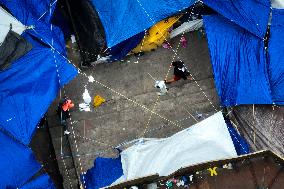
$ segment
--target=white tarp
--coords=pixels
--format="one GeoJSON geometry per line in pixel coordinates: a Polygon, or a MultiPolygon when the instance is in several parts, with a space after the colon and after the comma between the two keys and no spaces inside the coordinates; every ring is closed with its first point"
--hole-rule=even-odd
{"type": "Polygon", "coordinates": [[[271,0],[271,6],[274,8],[280,9],[284,9],[284,0],[271,0]]]}
{"type": "Polygon", "coordinates": [[[136,144],[128,148],[121,153],[122,166],[124,175],[118,180],[115,183],[121,182],[132,179],[146,176],[158,173],[161,176],[166,176],[183,167],[204,162],[221,159],[235,157],[237,154],[221,112],[218,112],[212,116],[168,138],[158,139],[151,139],[147,140],[143,143],[136,144]]]}
{"type": "Polygon", "coordinates": [[[21,35],[26,28],[24,25],[12,16],[5,10],[1,7],[0,8],[0,45],[2,44],[4,40],[10,29],[10,24],[12,24],[12,30],[20,35],[21,35]]]}
{"type": "Polygon", "coordinates": [[[201,19],[196,19],[198,20],[188,21],[190,22],[185,22],[180,26],[172,31],[170,34],[170,38],[173,38],[181,34],[196,30],[197,30],[203,26],[203,20],[201,19]]]}

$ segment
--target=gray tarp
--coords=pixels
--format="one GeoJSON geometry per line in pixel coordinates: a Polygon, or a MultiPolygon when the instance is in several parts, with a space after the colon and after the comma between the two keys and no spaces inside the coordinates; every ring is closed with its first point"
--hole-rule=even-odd
{"type": "Polygon", "coordinates": [[[274,108],[270,105],[255,105],[253,109],[253,105],[246,105],[244,106],[239,106],[234,108],[232,114],[232,118],[236,125],[237,125],[238,129],[246,139],[250,146],[253,151],[269,149],[282,156],[284,156],[284,107],[274,107],[274,108]]]}

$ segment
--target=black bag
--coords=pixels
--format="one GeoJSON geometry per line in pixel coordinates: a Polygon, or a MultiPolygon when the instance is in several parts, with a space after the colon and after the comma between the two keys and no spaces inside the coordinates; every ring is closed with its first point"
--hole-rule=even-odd
{"type": "Polygon", "coordinates": [[[18,34],[11,30],[10,30],[5,38],[5,39],[1,46],[0,47],[0,71],[2,71],[6,69],[10,66],[12,62],[23,56],[27,53],[32,49],[32,43],[31,45],[28,41],[18,34]]]}

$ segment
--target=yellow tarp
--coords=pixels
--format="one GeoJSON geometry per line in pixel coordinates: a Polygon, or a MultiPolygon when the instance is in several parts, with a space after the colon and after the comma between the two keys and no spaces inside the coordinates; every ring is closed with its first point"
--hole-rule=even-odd
{"type": "Polygon", "coordinates": [[[173,26],[174,22],[175,24],[181,16],[176,16],[161,21],[156,24],[149,29],[148,32],[144,38],[139,45],[132,50],[133,53],[136,53],[150,51],[157,48],[157,47],[162,45],[165,40],[169,39],[170,33],[169,34],[169,29],[173,26]]]}

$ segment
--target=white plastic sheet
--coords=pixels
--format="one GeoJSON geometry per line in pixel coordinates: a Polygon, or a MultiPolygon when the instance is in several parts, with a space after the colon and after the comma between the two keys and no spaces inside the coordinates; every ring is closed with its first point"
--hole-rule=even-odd
{"type": "Polygon", "coordinates": [[[271,5],[273,8],[280,9],[284,9],[284,0],[271,0],[271,5]]]}
{"type": "Polygon", "coordinates": [[[140,142],[128,148],[121,153],[122,166],[124,175],[117,181],[115,183],[121,182],[132,179],[146,176],[158,173],[161,176],[166,176],[183,167],[204,162],[226,158],[229,158],[237,156],[234,146],[221,112],[218,112],[212,116],[168,138],[158,139],[149,139],[142,143],[140,142]]]}
{"type": "Polygon", "coordinates": [[[203,20],[201,19],[196,19],[198,20],[188,21],[190,22],[185,22],[180,26],[172,31],[170,34],[170,38],[173,38],[183,33],[186,33],[192,31],[197,30],[203,26],[203,20]]]}
{"type": "Polygon", "coordinates": [[[21,35],[26,28],[24,25],[15,18],[8,13],[8,12],[1,7],[0,8],[0,41],[0,45],[2,44],[4,40],[10,29],[10,24],[12,24],[12,30],[20,35],[21,35]]]}

